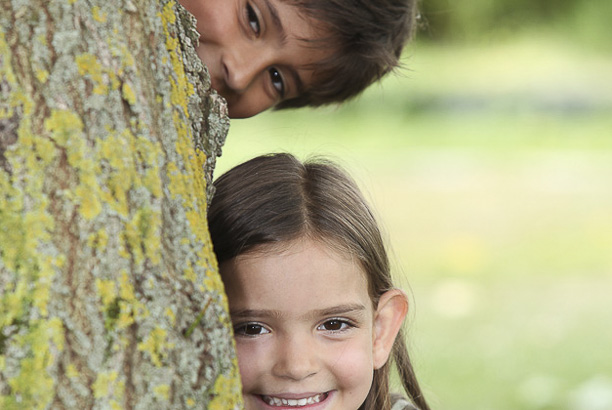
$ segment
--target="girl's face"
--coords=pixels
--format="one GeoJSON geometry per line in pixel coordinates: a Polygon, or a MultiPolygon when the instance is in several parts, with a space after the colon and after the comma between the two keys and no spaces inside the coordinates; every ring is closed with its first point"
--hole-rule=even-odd
{"type": "Polygon", "coordinates": [[[296,7],[281,0],[178,0],[182,5],[195,16],[200,37],[197,52],[209,71],[213,88],[226,99],[231,119],[249,117],[265,110],[284,100],[294,98],[300,95],[314,83],[313,72],[309,65],[319,61],[331,54],[330,50],[316,48],[304,40],[315,40],[326,34],[315,28],[315,21],[301,16],[296,7]]]}
{"type": "Polygon", "coordinates": [[[312,240],[304,239],[292,242],[280,251],[276,248],[264,247],[263,251],[239,256],[221,265],[221,271],[226,287],[235,334],[246,409],[289,409],[304,408],[310,410],[328,409],[355,410],[363,403],[372,384],[373,370],[383,365],[387,360],[388,352],[382,354],[377,335],[380,331],[378,324],[378,312],[373,308],[365,274],[357,263],[331,250],[323,244],[312,240]]]}

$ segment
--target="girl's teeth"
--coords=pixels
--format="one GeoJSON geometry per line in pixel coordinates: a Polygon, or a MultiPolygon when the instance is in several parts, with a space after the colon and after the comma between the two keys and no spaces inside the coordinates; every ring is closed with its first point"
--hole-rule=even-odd
{"type": "Polygon", "coordinates": [[[275,406],[279,406],[300,407],[312,404],[318,403],[323,400],[327,396],[324,394],[319,394],[308,398],[294,399],[287,399],[269,396],[262,396],[264,400],[268,405],[275,406]]]}

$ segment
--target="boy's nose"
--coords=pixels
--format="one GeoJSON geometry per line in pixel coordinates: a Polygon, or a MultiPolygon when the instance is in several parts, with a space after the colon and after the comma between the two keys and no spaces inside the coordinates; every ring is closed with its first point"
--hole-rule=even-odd
{"type": "Polygon", "coordinates": [[[275,362],[272,370],[275,376],[296,381],[302,380],[317,373],[318,371],[317,348],[305,338],[300,339],[293,337],[291,338],[286,338],[282,341],[279,341],[275,362]]]}
{"type": "Polygon", "coordinates": [[[267,69],[267,61],[264,55],[253,49],[243,50],[235,50],[235,53],[225,55],[222,61],[226,85],[238,94],[245,91],[262,72],[267,69]]]}

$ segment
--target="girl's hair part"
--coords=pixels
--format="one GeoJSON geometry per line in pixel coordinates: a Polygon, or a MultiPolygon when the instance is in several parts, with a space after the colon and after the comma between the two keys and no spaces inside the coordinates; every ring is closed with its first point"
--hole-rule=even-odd
{"type": "MultiPolygon", "coordinates": [[[[214,248],[219,264],[244,254],[257,252],[304,237],[323,242],[338,252],[353,258],[359,263],[367,277],[369,294],[375,309],[380,298],[385,292],[394,288],[391,278],[389,260],[376,219],[353,179],[334,163],[320,159],[301,162],[291,155],[282,153],[257,157],[233,168],[215,181],[215,194],[212,199],[208,215],[209,228],[214,248]]],[[[389,377],[392,360],[397,367],[402,384],[409,397],[420,410],[429,410],[428,406],[422,394],[411,363],[401,330],[395,341],[391,358],[382,368],[375,370],[372,388],[360,410],[390,410],[389,377]]]]}

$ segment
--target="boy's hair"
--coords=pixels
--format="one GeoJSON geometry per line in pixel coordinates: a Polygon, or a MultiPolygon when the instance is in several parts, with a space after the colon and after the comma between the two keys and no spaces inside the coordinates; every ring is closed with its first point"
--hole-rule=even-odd
{"type": "Polygon", "coordinates": [[[373,83],[398,66],[403,48],[415,31],[416,11],[416,0],[283,0],[301,9],[302,14],[319,22],[329,34],[322,40],[313,42],[312,47],[328,47],[332,52],[332,56],[313,65],[316,85],[311,87],[299,96],[279,103],[275,108],[279,109],[309,106],[319,106],[331,103],[340,103],[356,96],[373,83]]]}
{"type": "MultiPolygon", "coordinates": [[[[336,165],[322,160],[302,163],[290,154],[273,154],[252,159],[230,170],[215,181],[216,192],[210,206],[208,218],[213,245],[219,264],[243,254],[268,250],[304,236],[320,241],[340,252],[356,259],[367,276],[370,296],[375,309],[382,294],[394,287],[391,278],[389,261],[376,220],[354,181],[336,165]]],[[[393,356],[403,385],[411,400],[422,410],[429,409],[421,392],[408,355],[403,335],[400,331],[393,347],[393,356]]],[[[390,410],[389,377],[391,363],[387,362],[382,368],[374,371],[374,382],[361,410],[390,410]]]]}

